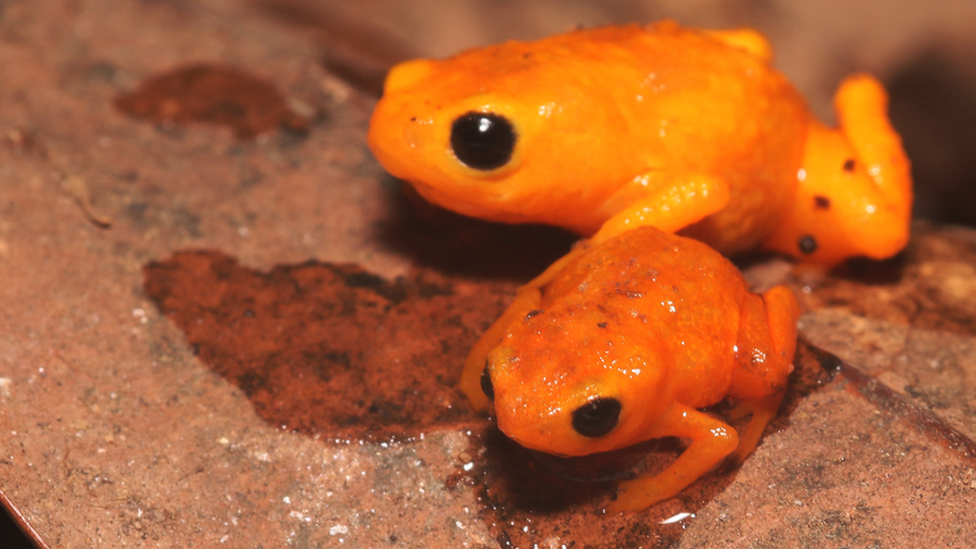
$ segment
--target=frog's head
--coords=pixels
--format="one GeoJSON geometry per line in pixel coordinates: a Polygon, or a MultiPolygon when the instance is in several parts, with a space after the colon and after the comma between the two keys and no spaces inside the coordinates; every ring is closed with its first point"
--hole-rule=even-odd
{"type": "Polygon", "coordinates": [[[843,82],[835,100],[840,129],[829,129],[816,123],[811,127],[792,209],[787,213],[779,229],[766,243],[766,247],[806,261],[832,265],[851,257],[864,256],[875,259],[885,259],[898,253],[908,242],[912,198],[911,179],[908,160],[901,146],[900,138],[890,125],[886,116],[887,97],[879,82],[868,76],[858,75],[843,82]]]}
{"type": "Polygon", "coordinates": [[[622,161],[608,168],[604,151],[621,147],[605,127],[617,114],[603,107],[609,103],[580,90],[591,85],[574,71],[573,61],[548,62],[533,43],[512,42],[467,52],[446,60],[415,60],[395,66],[387,77],[384,93],[371,118],[368,141],[375,156],[389,173],[411,183],[427,200],[466,215],[503,222],[581,223],[570,228],[583,232],[594,232],[598,223],[581,219],[576,210],[588,211],[606,199],[607,189],[592,185],[593,180],[611,177],[623,184],[633,178],[622,161]]]}
{"type": "Polygon", "coordinates": [[[645,346],[625,337],[613,319],[600,314],[571,308],[560,310],[555,306],[532,316],[513,329],[500,346],[490,353],[482,379],[482,388],[493,403],[498,426],[506,435],[525,447],[561,456],[580,456],[623,448],[645,440],[649,428],[670,403],[666,401],[666,367],[662,366],[660,357],[645,346]]]}

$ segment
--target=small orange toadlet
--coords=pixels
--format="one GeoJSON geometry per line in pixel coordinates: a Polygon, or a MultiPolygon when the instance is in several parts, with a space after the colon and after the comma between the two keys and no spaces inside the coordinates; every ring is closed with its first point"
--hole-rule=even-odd
{"type": "Polygon", "coordinates": [[[522,290],[513,305],[471,352],[460,385],[476,408],[486,408],[491,398],[499,429],[523,446],[560,456],[579,456],[623,448],[649,439],[672,436],[692,440],[685,452],[662,473],[623,482],[610,510],[639,510],[678,493],[730,454],[740,461],[753,451],[767,423],[775,415],[785,391],[795,349],[798,307],[792,292],[779,285],[760,295],[749,292],[740,272],[720,254],[699,241],[642,227],[583,250],[545,287],[522,290]],[[738,403],[732,415],[753,417],[741,435],[724,422],[697,410],[720,402],[728,396],[738,403]]]}
{"type": "Polygon", "coordinates": [[[912,196],[908,161],[886,115],[887,95],[877,80],[860,74],[843,81],[835,101],[840,126],[831,129],[815,120],[799,93],[771,64],[771,49],[763,36],[753,30],[703,31],[664,21],[647,27],[635,25],[581,30],[532,42],[510,42],[465,52],[446,60],[415,60],[393,67],[370,123],[368,141],[379,162],[393,175],[408,181],[428,200],[465,215],[511,223],[541,223],[562,226],[599,242],[637,226],[649,225],[668,232],[683,231],[727,254],[762,246],[811,262],[833,265],[852,255],[887,259],[907,243],[912,196]]]}

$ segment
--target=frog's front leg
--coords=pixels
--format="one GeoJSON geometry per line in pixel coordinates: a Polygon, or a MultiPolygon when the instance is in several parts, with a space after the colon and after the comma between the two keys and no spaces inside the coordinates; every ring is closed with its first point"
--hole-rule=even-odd
{"type": "Polygon", "coordinates": [[[651,172],[636,178],[610,199],[611,203],[627,202],[625,206],[607,220],[593,237],[574,246],[573,250],[555,262],[541,274],[520,289],[540,288],[552,280],[572,260],[589,247],[641,226],[651,226],[665,232],[674,233],[724,208],[730,200],[730,191],[727,183],[717,178],[703,174],[689,174],[678,176],[661,172],[651,172]]]}
{"type": "Polygon", "coordinates": [[[460,381],[459,386],[476,411],[485,411],[488,407],[488,399],[481,387],[481,379],[488,354],[499,345],[510,325],[531,311],[539,308],[541,301],[541,291],[536,288],[525,288],[519,290],[514,300],[505,311],[488,329],[473,346],[466,359],[460,381]]]}
{"type": "Polygon", "coordinates": [[[632,229],[643,226],[651,226],[667,233],[674,233],[724,208],[730,200],[730,188],[724,180],[705,174],[687,174],[679,175],[654,172],[634,179],[620,192],[634,196],[634,200],[626,205],[606,221],[595,235],[590,239],[590,243],[598,243],[614,237],[632,229]]]}
{"type": "Polygon", "coordinates": [[[616,499],[606,509],[611,512],[643,509],[675,495],[699,478],[735,450],[738,443],[738,435],[732,427],[692,408],[675,402],[656,425],[660,426],[647,438],[657,438],[669,436],[691,439],[691,444],[667,469],[655,476],[645,476],[620,483],[616,499]]]}

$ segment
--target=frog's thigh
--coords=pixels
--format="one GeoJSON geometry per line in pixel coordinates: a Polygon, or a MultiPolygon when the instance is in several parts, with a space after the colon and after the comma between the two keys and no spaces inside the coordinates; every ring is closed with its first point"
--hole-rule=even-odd
{"type": "Polygon", "coordinates": [[[687,406],[675,403],[659,422],[661,429],[653,434],[653,438],[669,436],[692,439],[690,446],[667,469],[655,476],[645,476],[620,483],[617,499],[608,506],[608,510],[614,512],[643,509],[675,495],[712,468],[735,449],[738,443],[738,436],[734,429],[722,422],[687,406]]]}
{"type": "Polygon", "coordinates": [[[792,370],[792,367],[786,365],[791,363],[795,352],[797,333],[797,324],[800,313],[800,309],[795,297],[791,290],[784,286],[776,286],[762,294],[762,299],[765,305],[772,342],[779,357],[784,362],[783,366],[792,370]]]}
{"type": "MultiPolygon", "coordinates": [[[[655,189],[632,205],[612,216],[591,239],[590,243],[598,243],[640,226],[651,226],[665,232],[674,233],[720,210],[728,204],[730,197],[729,185],[719,178],[702,174],[694,174],[669,181],[655,189]]],[[[659,179],[661,174],[649,174],[648,178],[659,179]]]]}
{"type": "MultiPolygon", "coordinates": [[[[740,437],[739,445],[734,454],[736,460],[741,462],[755,449],[769,421],[776,415],[785,392],[788,375],[793,369],[792,364],[796,343],[796,327],[799,314],[799,307],[792,292],[784,286],[777,286],[761,295],[766,317],[765,322],[768,326],[769,338],[764,370],[739,370],[739,375],[748,377],[733,381],[733,392],[740,392],[740,402],[728,415],[734,420],[751,414],[752,418],[740,437]]],[[[757,322],[748,305],[744,305],[742,322],[757,322]]]]}
{"type": "Polygon", "coordinates": [[[855,150],[860,162],[864,163],[873,179],[878,191],[884,198],[884,203],[894,206],[898,211],[909,211],[912,198],[912,184],[909,162],[903,150],[900,137],[890,123],[887,114],[888,97],[881,83],[869,75],[861,74],[845,78],[835,97],[835,106],[841,129],[855,150]]]}
{"type": "Polygon", "coordinates": [[[488,400],[481,388],[481,376],[485,367],[487,356],[501,341],[510,325],[530,311],[539,308],[541,301],[541,292],[534,288],[527,288],[519,291],[514,300],[505,311],[488,329],[473,346],[466,359],[460,381],[459,386],[476,411],[485,411],[488,406],[488,400]]]}

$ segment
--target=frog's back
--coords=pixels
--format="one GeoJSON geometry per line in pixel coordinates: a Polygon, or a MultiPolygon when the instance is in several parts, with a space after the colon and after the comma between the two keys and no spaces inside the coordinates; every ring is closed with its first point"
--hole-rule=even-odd
{"type": "Polygon", "coordinates": [[[548,310],[552,303],[596,304],[612,319],[606,329],[625,333],[640,345],[656,348],[674,361],[671,365],[678,400],[691,407],[713,405],[727,394],[732,374],[733,348],[738,338],[740,306],[748,291],[737,269],[725,258],[701,242],[644,227],[603,243],[568,266],[544,291],[542,307],[548,310]]]}

